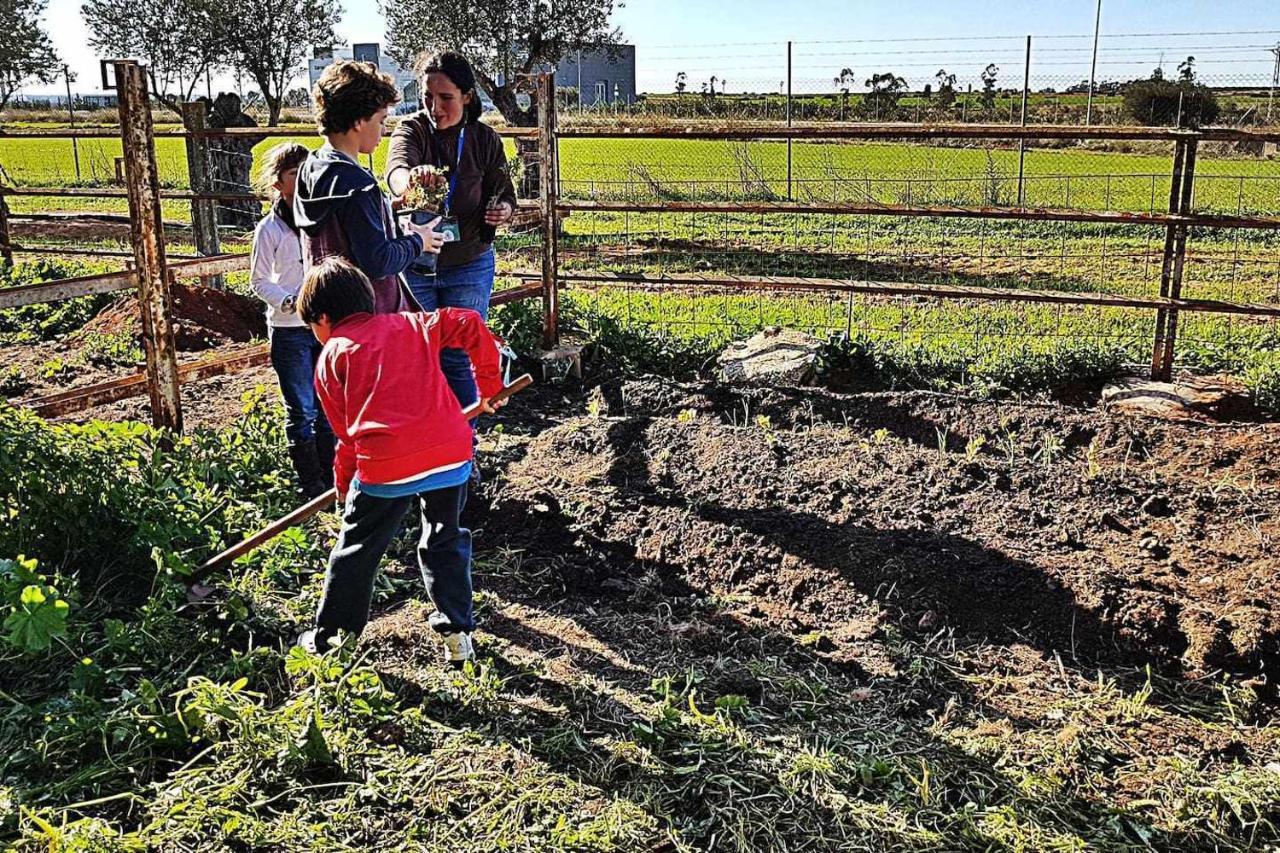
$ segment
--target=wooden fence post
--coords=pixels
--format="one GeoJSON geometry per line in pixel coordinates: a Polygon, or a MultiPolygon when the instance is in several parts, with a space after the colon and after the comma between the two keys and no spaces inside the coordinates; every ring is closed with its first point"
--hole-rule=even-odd
{"type": "Polygon", "coordinates": [[[168,285],[157,168],[150,101],[144,71],[135,61],[116,61],[115,68],[133,251],[153,424],[179,433],[183,429],[176,348],[171,320],[172,304],[168,285]]]}
{"type": "MultiPolygon", "coordinates": [[[[1169,213],[1189,215],[1193,209],[1194,178],[1198,140],[1192,137],[1176,142],[1169,202],[1169,213]]],[[[1180,299],[1189,227],[1183,224],[1171,224],[1166,227],[1166,236],[1162,262],[1160,293],[1161,298],[1180,299]]],[[[1176,344],[1178,313],[1174,308],[1157,310],[1151,369],[1152,380],[1171,381],[1176,344]]]]}
{"type": "Polygon", "coordinates": [[[538,80],[539,140],[540,179],[539,184],[542,219],[543,240],[541,249],[544,325],[542,345],[544,349],[552,349],[559,344],[558,321],[559,304],[558,293],[558,248],[559,226],[557,213],[558,191],[558,163],[556,139],[555,78],[553,71],[540,75],[538,80]]]}
{"type": "Polygon", "coordinates": [[[0,258],[13,264],[13,253],[8,215],[7,201],[3,193],[0,193],[0,258]]]}
{"type": "MultiPolygon", "coordinates": [[[[193,194],[211,193],[210,168],[208,153],[208,139],[203,134],[206,129],[206,107],[201,101],[182,104],[183,121],[186,132],[186,153],[190,186],[193,194]]],[[[216,202],[204,199],[193,199],[191,203],[191,217],[195,248],[199,254],[207,256],[220,254],[216,202]]],[[[201,277],[201,284],[220,290],[226,286],[223,275],[201,277]]]]}

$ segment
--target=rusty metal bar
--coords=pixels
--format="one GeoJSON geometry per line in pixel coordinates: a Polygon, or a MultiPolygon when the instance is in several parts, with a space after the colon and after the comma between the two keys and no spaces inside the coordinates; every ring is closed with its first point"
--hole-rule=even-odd
{"type": "Polygon", "coordinates": [[[558,247],[559,229],[557,204],[558,166],[556,138],[555,77],[553,71],[540,75],[538,80],[539,132],[538,138],[539,164],[539,186],[542,216],[542,239],[541,254],[544,324],[542,342],[544,349],[553,349],[558,343],[558,247]]]}
{"type": "MultiPolygon", "coordinates": [[[[49,245],[45,246],[14,243],[11,247],[16,254],[77,256],[116,258],[133,258],[133,251],[100,249],[83,249],[60,245],[49,245]]],[[[167,254],[168,259],[189,259],[199,257],[185,254],[167,254]]]]}
{"type": "Polygon", "coordinates": [[[1086,305],[1136,309],[1174,308],[1185,311],[1234,314],[1259,317],[1280,317],[1280,305],[1230,303],[1214,300],[1188,300],[1107,294],[1025,290],[911,283],[792,277],[719,276],[706,274],[669,274],[658,277],[601,272],[563,272],[558,279],[567,284],[619,285],[682,288],[713,287],[741,289],[747,291],[804,292],[833,291],[876,295],[1041,303],[1074,306],[1086,305]]]}
{"type": "Polygon", "coordinates": [[[919,206],[893,204],[782,202],[692,202],[667,201],[650,203],[595,201],[559,201],[556,208],[559,214],[614,212],[645,213],[698,213],[878,215],[893,216],[941,217],[1074,222],[1125,225],[1169,225],[1180,224],[1219,228],[1280,229],[1280,218],[1206,215],[1194,216],[1171,212],[1167,214],[1114,211],[1093,211],[1053,208],[1031,208],[963,207],[943,205],[919,206]]]}
{"type": "MultiPolygon", "coordinates": [[[[0,309],[132,289],[136,286],[134,272],[127,270],[117,272],[74,277],[9,288],[0,289],[0,309]]],[[[220,274],[248,268],[250,256],[246,254],[229,254],[216,257],[177,261],[167,264],[167,272],[171,279],[179,275],[194,276],[220,274]]]]}
{"type": "MultiPolygon", "coordinates": [[[[145,372],[86,387],[16,403],[44,417],[58,417],[113,402],[148,394],[148,380],[145,372]]],[[[178,378],[181,383],[193,382],[217,376],[240,372],[270,363],[270,351],[268,345],[259,345],[243,352],[182,365],[178,370],[178,378]]]]}
{"type": "Polygon", "coordinates": [[[532,283],[495,292],[490,299],[490,306],[497,306],[543,295],[544,289],[539,274],[532,279],[532,283]]]}
{"type": "MultiPolygon", "coordinates": [[[[128,198],[127,190],[103,188],[59,187],[0,187],[0,196],[43,197],[128,198]]],[[[249,193],[223,193],[180,191],[165,190],[160,192],[160,197],[167,200],[204,201],[213,202],[226,201],[265,200],[267,196],[249,193]]]]}
{"type": "Polygon", "coordinates": [[[157,167],[149,95],[144,71],[136,62],[118,60],[115,64],[122,141],[131,221],[131,236],[135,257],[135,268],[153,425],[182,432],[182,418],[176,347],[171,320],[172,302],[168,286],[157,167]]]}

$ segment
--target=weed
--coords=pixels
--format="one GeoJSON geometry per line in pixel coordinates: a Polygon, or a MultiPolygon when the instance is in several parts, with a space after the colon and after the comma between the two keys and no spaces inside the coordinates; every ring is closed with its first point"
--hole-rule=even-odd
{"type": "Polygon", "coordinates": [[[1102,473],[1102,468],[1100,460],[1101,447],[1099,438],[1096,435],[1090,442],[1086,450],[1086,478],[1091,481],[1099,479],[1102,473]]]}
{"type": "Polygon", "coordinates": [[[66,378],[74,374],[75,370],[73,366],[65,362],[60,358],[55,358],[45,361],[38,369],[41,377],[46,380],[53,380],[66,378]]]}
{"type": "Polygon", "coordinates": [[[145,357],[143,350],[128,333],[113,333],[107,334],[94,332],[83,335],[81,353],[91,363],[103,365],[135,365],[143,361],[145,357]]]}
{"type": "Polygon", "coordinates": [[[9,397],[15,397],[25,392],[31,387],[31,383],[26,377],[21,368],[16,365],[12,365],[0,371],[0,396],[9,397]]]}
{"type": "Polygon", "coordinates": [[[1063,441],[1057,434],[1050,431],[1045,431],[1042,438],[1038,455],[1041,462],[1046,471],[1050,471],[1058,460],[1065,446],[1063,441]]]}
{"type": "Polygon", "coordinates": [[[986,445],[987,439],[983,434],[978,434],[973,436],[967,441],[964,452],[966,461],[973,462],[977,459],[982,449],[986,445]]]}

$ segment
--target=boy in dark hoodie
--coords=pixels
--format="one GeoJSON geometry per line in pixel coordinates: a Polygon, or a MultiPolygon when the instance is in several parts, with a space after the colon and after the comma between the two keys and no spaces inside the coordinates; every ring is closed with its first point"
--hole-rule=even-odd
{"type": "Polygon", "coordinates": [[[305,161],[299,170],[293,216],[301,232],[304,267],[309,269],[331,255],[344,258],[361,270],[373,284],[376,313],[394,313],[417,308],[400,275],[424,252],[439,253],[445,236],[434,228],[436,222],[408,226],[409,233],[399,237],[389,203],[371,173],[359,165],[358,156],[371,154],[380,144],[388,108],[398,102],[399,94],[390,75],[381,72],[371,63],[340,60],[329,65],[321,75],[312,92],[319,130],[328,141],[305,161]]]}

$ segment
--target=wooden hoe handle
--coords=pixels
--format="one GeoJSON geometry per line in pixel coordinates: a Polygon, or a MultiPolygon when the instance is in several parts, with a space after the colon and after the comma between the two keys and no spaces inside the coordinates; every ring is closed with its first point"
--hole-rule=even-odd
{"type": "MultiPolygon", "coordinates": [[[[332,488],[288,514],[206,561],[190,576],[189,583],[193,583],[280,535],[284,531],[301,523],[315,515],[334,502],[336,498],[336,490],[332,488]]],[[[531,385],[533,380],[529,374],[524,374],[490,398],[490,402],[500,402],[531,385]]],[[[463,411],[466,420],[474,420],[481,412],[478,402],[463,411]]]]}

